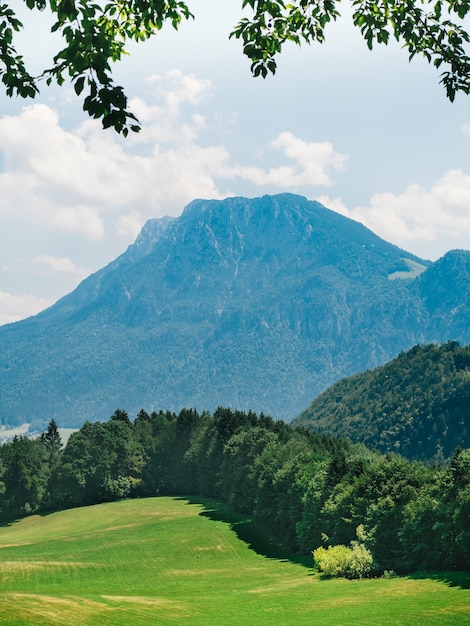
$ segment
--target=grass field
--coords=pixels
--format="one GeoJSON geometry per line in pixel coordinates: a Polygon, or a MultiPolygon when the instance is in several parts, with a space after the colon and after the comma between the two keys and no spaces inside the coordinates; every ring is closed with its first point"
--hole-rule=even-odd
{"type": "Polygon", "coordinates": [[[324,580],[310,569],[311,562],[288,560],[279,547],[268,543],[250,524],[229,514],[222,506],[210,501],[198,502],[169,498],[151,498],[112,503],[31,517],[0,528],[0,625],[122,625],[131,626],[173,623],[232,625],[299,625],[304,624],[333,625],[453,625],[470,624],[470,575],[426,576],[358,581],[324,580]]]}

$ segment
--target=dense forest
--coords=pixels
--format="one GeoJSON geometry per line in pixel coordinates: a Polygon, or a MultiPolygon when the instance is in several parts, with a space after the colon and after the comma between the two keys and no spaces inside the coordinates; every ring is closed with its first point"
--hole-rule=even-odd
{"type": "Polygon", "coordinates": [[[373,556],[373,573],[381,574],[386,570],[401,573],[424,569],[467,569],[470,562],[470,450],[456,449],[448,463],[433,466],[407,460],[396,454],[381,455],[361,445],[292,427],[265,415],[219,408],[212,414],[185,409],[178,413],[141,411],[133,422],[125,411],[117,409],[107,422],[86,422],[63,447],[56,423],[52,420],[44,434],[34,440],[19,436],[0,447],[0,517],[5,522],[30,514],[127,498],[160,495],[190,495],[209,496],[224,501],[235,510],[256,520],[293,551],[306,553],[323,548],[323,556],[329,547],[351,546],[373,556]]]}
{"type": "Polygon", "coordinates": [[[449,459],[457,447],[470,448],[470,346],[461,346],[456,340],[440,345],[434,344],[418,345],[400,355],[385,365],[339,381],[320,395],[293,421],[293,425],[307,428],[338,438],[342,437],[385,453],[393,450],[410,459],[443,461],[449,459]]]}

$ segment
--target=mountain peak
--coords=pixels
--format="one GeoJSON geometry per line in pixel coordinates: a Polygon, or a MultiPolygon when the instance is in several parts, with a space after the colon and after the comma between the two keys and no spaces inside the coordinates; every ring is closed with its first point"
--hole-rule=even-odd
{"type": "Polygon", "coordinates": [[[169,216],[165,216],[160,218],[154,218],[147,220],[147,221],[142,228],[135,242],[130,246],[128,250],[132,256],[137,257],[144,256],[150,253],[154,246],[168,229],[176,218],[169,216]]]}
{"type": "MultiPolygon", "coordinates": [[[[425,276],[432,268],[409,280],[392,280],[388,277],[410,272],[410,261],[425,267],[430,264],[390,244],[359,223],[293,193],[251,199],[238,197],[221,200],[194,200],[180,216],[148,220],[135,242],[120,257],[81,283],[77,289],[37,317],[0,330],[0,387],[2,391],[2,419],[12,424],[28,415],[46,421],[53,418],[62,425],[109,417],[118,405],[133,413],[141,408],[178,410],[186,405],[209,411],[220,405],[268,413],[277,418],[290,419],[308,405],[315,395],[340,378],[383,363],[418,342],[454,339],[464,342],[470,339],[466,295],[460,293],[459,315],[448,316],[447,304],[432,316],[425,276]]],[[[451,302],[444,292],[443,303],[451,302]]]]}

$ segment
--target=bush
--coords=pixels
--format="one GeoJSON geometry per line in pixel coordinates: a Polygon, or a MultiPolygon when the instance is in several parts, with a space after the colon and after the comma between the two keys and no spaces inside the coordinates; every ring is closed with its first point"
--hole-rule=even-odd
{"type": "Polygon", "coordinates": [[[351,542],[351,559],[349,565],[349,569],[347,577],[352,578],[361,578],[368,575],[373,566],[373,557],[370,551],[363,544],[356,541],[351,542]]]}
{"type": "Polygon", "coordinates": [[[350,548],[343,545],[330,546],[326,549],[322,547],[318,548],[312,553],[316,567],[327,576],[336,577],[344,577],[352,579],[362,578],[368,574],[372,568],[373,562],[373,557],[369,550],[362,544],[356,541],[353,541],[350,548]]]}
{"type": "Polygon", "coordinates": [[[316,567],[327,576],[345,576],[351,556],[351,550],[343,545],[339,545],[335,546],[329,546],[327,549],[320,547],[313,551],[313,556],[316,567]]]}

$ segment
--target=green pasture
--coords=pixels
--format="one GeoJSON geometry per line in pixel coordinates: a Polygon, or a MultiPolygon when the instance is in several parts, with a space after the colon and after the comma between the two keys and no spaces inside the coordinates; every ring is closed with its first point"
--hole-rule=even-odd
{"type": "Polygon", "coordinates": [[[118,502],[30,517],[0,528],[0,625],[91,625],[134,626],[172,623],[234,625],[332,624],[339,625],[451,625],[470,624],[470,575],[461,574],[353,581],[323,579],[311,569],[312,562],[290,559],[244,518],[231,516],[222,506],[214,502],[161,497],[118,502]]]}

